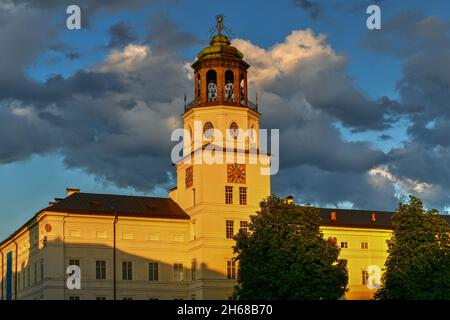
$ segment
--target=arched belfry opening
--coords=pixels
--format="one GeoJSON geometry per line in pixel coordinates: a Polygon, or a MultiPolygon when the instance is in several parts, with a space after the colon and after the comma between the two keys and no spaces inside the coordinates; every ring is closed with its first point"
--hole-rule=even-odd
{"type": "Polygon", "coordinates": [[[220,105],[233,106],[243,108],[248,108],[257,111],[257,105],[248,101],[247,76],[247,71],[250,66],[243,60],[244,56],[242,52],[238,49],[232,46],[230,41],[226,35],[222,34],[224,28],[222,19],[217,21],[216,34],[211,38],[210,45],[202,50],[197,56],[197,60],[191,65],[194,70],[195,88],[195,98],[193,102],[187,104],[185,112],[193,108],[220,105]]]}
{"type": "Polygon", "coordinates": [[[225,94],[225,98],[224,96],[226,102],[233,102],[235,101],[235,97],[234,86],[235,88],[234,81],[234,76],[233,71],[229,70],[228,69],[225,73],[225,86],[224,90],[225,94]]]}
{"type": "Polygon", "coordinates": [[[218,92],[217,87],[217,72],[214,70],[209,70],[206,74],[207,94],[207,101],[210,102],[216,102],[217,100],[217,96],[218,92]]]}

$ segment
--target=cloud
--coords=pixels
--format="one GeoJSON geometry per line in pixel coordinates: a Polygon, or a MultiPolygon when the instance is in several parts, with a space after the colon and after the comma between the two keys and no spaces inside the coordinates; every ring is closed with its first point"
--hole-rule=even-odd
{"type": "Polygon", "coordinates": [[[249,79],[250,87],[258,91],[263,128],[280,128],[280,173],[272,178],[273,190],[277,193],[294,194],[301,201],[339,206],[343,203],[351,203],[356,207],[370,209],[393,209],[399,200],[395,198],[394,184],[385,177],[380,177],[375,185],[369,171],[388,162],[391,158],[367,142],[346,142],[334,124],[339,121],[352,128],[359,130],[383,128],[389,126],[385,119],[399,106],[383,98],[372,102],[349,80],[346,74],[346,60],[334,51],[323,36],[317,36],[310,30],[292,32],[285,40],[268,49],[258,47],[246,40],[238,39],[231,42],[244,53],[246,61],[250,63],[249,79]],[[339,106],[340,110],[334,109],[333,105],[339,106]]]}
{"type": "Polygon", "coordinates": [[[113,48],[124,47],[133,42],[137,41],[137,35],[133,31],[131,25],[124,21],[119,21],[110,27],[109,31],[110,39],[108,44],[108,48],[113,48]]]}
{"type": "Polygon", "coordinates": [[[386,167],[389,172],[400,181],[418,181],[432,187],[424,189],[405,188],[410,192],[424,198],[428,205],[443,208],[449,205],[450,199],[450,96],[450,23],[437,17],[424,15],[417,12],[405,12],[400,14],[383,24],[383,33],[368,33],[364,41],[367,46],[376,52],[391,55],[400,60],[402,75],[397,84],[397,88],[403,108],[398,109],[403,115],[411,123],[407,130],[409,142],[392,150],[389,155],[391,161],[386,167]]]}
{"type": "Polygon", "coordinates": [[[295,6],[305,11],[309,14],[312,19],[317,19],[322,12],[322,8],[320,4],[316,2],[309,0],[291,0],[291,3],[295,6]]]}
{"type": "MultiPolygon", "coordinates": [[[[247,40],[235,39],[232,43],[241,50],[250,64],[249,77],[251,97],[258,91],[263,128],[279,128],[281,132],[281,172],[272,179],[275,193],[292,193],[299,199],[315,203],[340,205],[347,203],[359,208],[374,209],[392,209],[396,207],[399,186],[406,192],[418,193],[431,205],[442,208],[447,206],[450,175],[448,132],[449,79],[448,40],[442,30],[438,29],[439,36],[427,31],[430,26],[446,26],[438,20],[418,18],[416,24],[426,26],[417,40],[408,37],[397,22],[392,28],[392,39],[379,38],[375,50],[382,50],[402,59],[403,76],[397,85],[401,100],[393,101],[385,97],[370,99],[347,75],[347,60],[330,46],[324,36],[314,34],[311,30],[295,31],[270,48],[261,48],[247,40]],[[411,140],[385,154],[368,142],[348,142],[342,136],[335,123],[354,131],[374,131],[382,138],[384,129],[394,127],[399,117],[407,117],[412,124],[408,131],[411,140]],[[412,43],[399,44],[403,36],[412,43]],[[429,44],[425,49],[412,41],[429,44]]],[[[127,25],[118,24],[116,29],[111,28],[111,50],[105,58],[65,78],[56,74],[41,83],[24,76],[24,71],[34,60],[37,55],[54,46],[55,30],[48,23],[48,33],[22,30],[20,23],[49,16],[41,9],[46,6],[53,8],[54,2],[44,0],[40,5],[25,1],[15,1],[23,6],[0,10],[4,17],[0,31],[0,58],[10,63],[0,65],[0,69],[7,76],[0,79],[0,164],[26,159],[34,154],[61,153],[68,168],[80,168],[92,175],[120,186],[150,192],[156,188],[172,186],[174,170],[170,162],[170,132],[180,126],[184,92],[193,92],[192,72],[188,69],[191,62],[180,56],[178,52],[199,43],[195,35],[182,31],[177,24],[165,16],[154,16],[149,20],[150,31],[143,44],[138,42],[127,25]],[[19,42],[6,45],[12,34],[19,42]],[[25,52],[17,50],[20,45],[26,46],[25,52]]],[[[121,3],[99,1],[96,8],[119,8],[121,3]]],[[[136,7],[145,3],[135,0],[136,7]]]]}
{"type": "Polygon", "coordinates": [[[244,40],[236,40],[232,42],[244,52],[247,59],[252,66],[250,80],[254,82],[264,90],[289,99],[300,94],[315,110],[326,114],[340,121],[346,126],[351,128],[355,131],[362,131],[371,129],[380,130],[390,127],[390,113],[396,114],[397,105],[385,96],[375,101],[371,100],[361,91],[356,87],[346,73],[346,61],[344,57],[335,53],[323,35],[315,36],[311,30],[294,31],[287,37],[283,43],[277,44],[268,50],[261,49],[244,40]]]}
{"type": "Polygon", "coordinates": [[[148,24],[150,32],[147,37],[147,41],[152,47],[156,51],[174,52],[191,47],[201,42],[194,33],[181,31],[179,25],[167,16],[163,14],[154,14],[149,20],[148,24]]]}

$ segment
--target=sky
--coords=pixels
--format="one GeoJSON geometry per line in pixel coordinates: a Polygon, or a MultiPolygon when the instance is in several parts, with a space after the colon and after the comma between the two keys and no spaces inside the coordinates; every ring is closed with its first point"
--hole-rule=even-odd
{"type": "Polygon", "coordinates": [[[443,214],[450,209],[450,2],[443,0],[420,1],[366,0],[287,0],[283,1],[151,0],[59,0],[2,0],[0,6],[0,238],[5,238],[56,197],[64,197],[66,187],[77,187],[86,192],[166,196],[166,190],[174,185],[174,172],[170,159],[170,132],[180,125],[185,91],[191,100],[193,93],[190,66],[199,50],[207,46],[216,15],[222,12],[233,45],[240,49],[251,66],[249,73],[250,95],[258,94],[263,128],[280,128],[280,172],[272,178],[272,192],[281,196],[294,195],[299,203],[310,203],[320,206],[392,211],[411,194],[421,197],[426,208],[438,208],[443,214]],[[82,30],[68,30],[66,9],[71,3],[81,6],[82,30]],[[366,7],[376,3],[381,9],[381,30],[368,30],[366,7]]]}

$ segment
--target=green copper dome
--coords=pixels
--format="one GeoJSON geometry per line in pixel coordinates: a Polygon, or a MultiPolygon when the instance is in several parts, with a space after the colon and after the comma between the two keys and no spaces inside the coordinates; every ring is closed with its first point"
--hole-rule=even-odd
{"type": "Polygon", "coordinates": [[[244,56],[242,52],[241,52],[236,48],[231,46],[229,39],[225,35],[221,34],[216,34],[212,39],[209,47],[204,48],[197,56],[198,59],[219,58],[229,58],[242,60],[244,56]]]}

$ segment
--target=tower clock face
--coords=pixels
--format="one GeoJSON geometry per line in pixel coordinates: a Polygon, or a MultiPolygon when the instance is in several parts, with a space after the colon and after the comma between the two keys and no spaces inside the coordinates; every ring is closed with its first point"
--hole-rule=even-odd
{"type": "Polygon", "coordinates": [[[185,185],[186,189],[192,187],[193,183],[193,167],[191,166],[187,168],[186,167],[185,176],[185,185]]]}
{"type": "Polygon", "coordinates": [[[246,171],[245,164],[228,164],[227,167],[227,179],[228,183],[245,183],[246,179],[246,171]]]}

